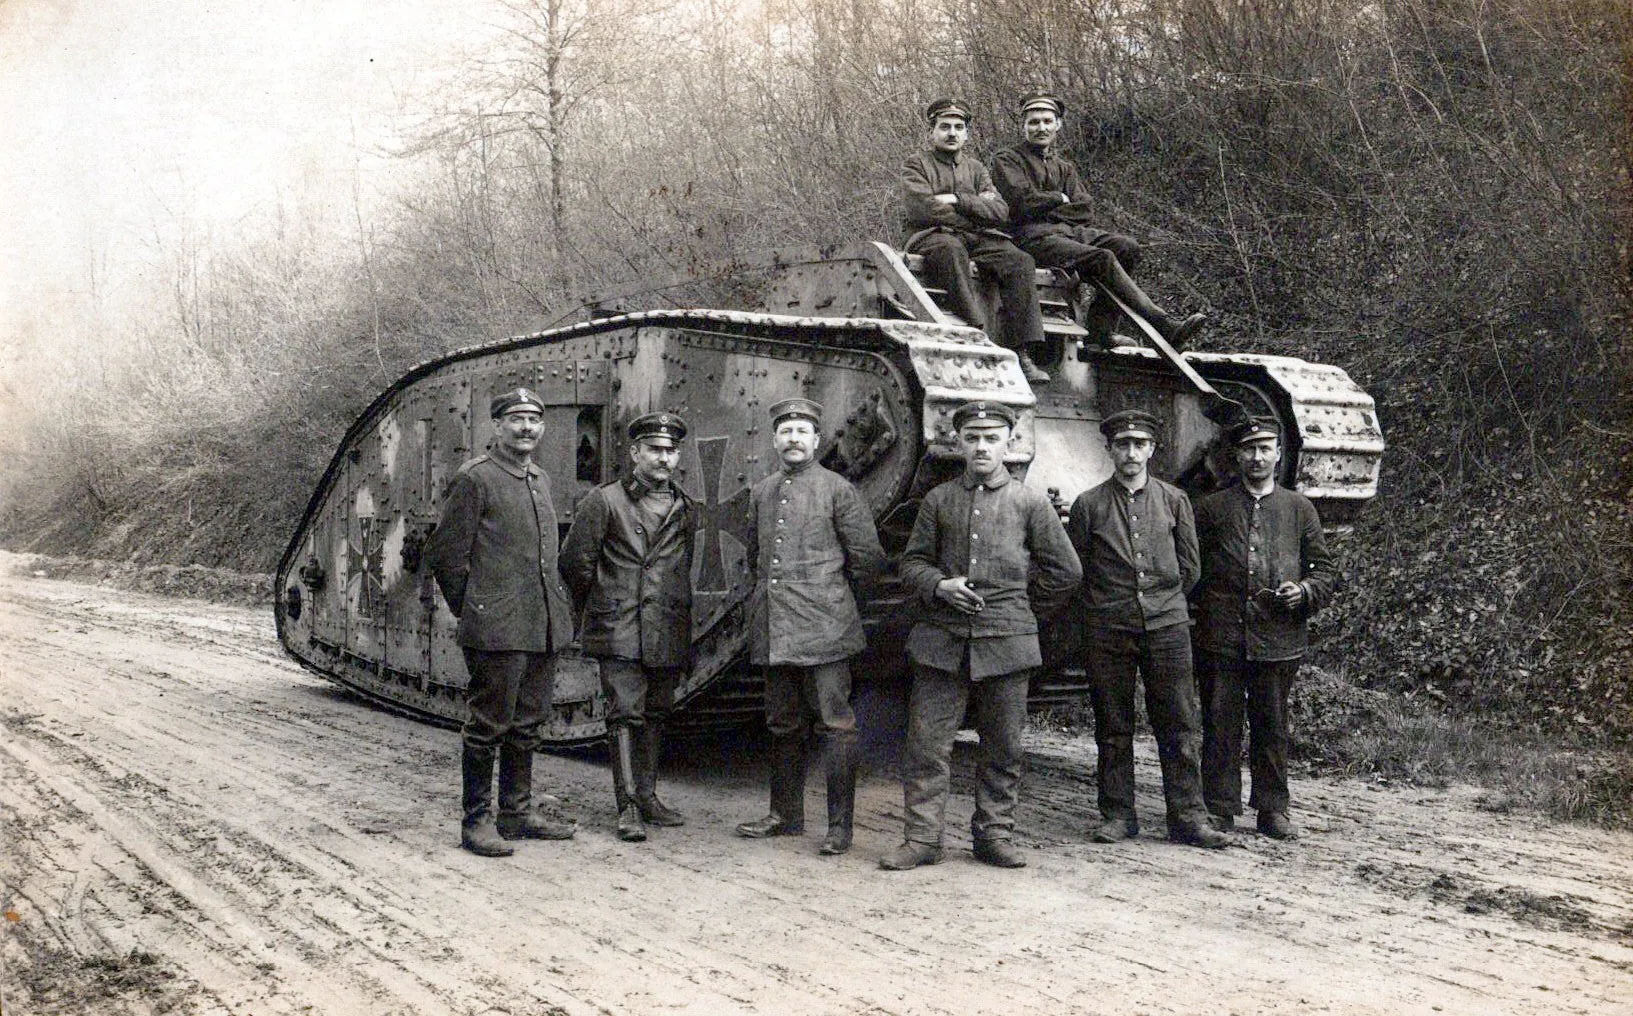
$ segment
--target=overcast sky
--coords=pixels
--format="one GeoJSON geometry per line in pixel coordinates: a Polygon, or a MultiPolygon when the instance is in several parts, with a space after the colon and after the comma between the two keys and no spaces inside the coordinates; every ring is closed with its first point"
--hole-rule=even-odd
{"type": "Polygon", "coordinates": [[[389,187],[391,161],[374,154],[423,111],[425,94],[496,19],[490,0],[0,0],[0,343],[14,353],[29,347],[28,324],[67,334],[89,321],[95,287],[105,315],[119,313],[187,229],[195,238],[227,235],[282,202],[322,208],[325,201],[350,211],[354,179],[372,196],[389,187]]]}

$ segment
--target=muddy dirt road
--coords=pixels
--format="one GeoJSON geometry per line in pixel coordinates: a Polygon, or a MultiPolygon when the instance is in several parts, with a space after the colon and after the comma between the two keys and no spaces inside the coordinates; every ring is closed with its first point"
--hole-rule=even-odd
{"type": "MultiPolygon", "coordinates": [[[[1633,1013],[1633,837],[1478,811],[1475,790],[1425,791],[1304,780],[1293,788],[1306,838],[1289,846],[1246,834],[1236,848],[1210,853],[1146,838],[1109,848],[1084,842],[1091,814],[1092,745],[1039,737],[1031,758],[1019,826],[1032,866],[1003,872],[974,863],[967,852],[968,780],[954,799],[949,862],[905,874],[879,872],[875,859],[900,838],[900,790],[886,771],[870,775],[859,796],[857,849],[841,859],[815,856],[816,839],[745,842],[730,827],[764,807],[761,764],[706,747],[666,767],[666,795],[692,822],[632,846],[613,837],[609,780],[593,758],[541,758],[538,776],[582,827],[571,843],[524,844],[512,860],[483,860],[457,850],[456,735],[373,710],[303,671],[280,653],[268,613],[7,574],[0,577],[0,837],[6,1013],[369,1014],[693,1014],[1598,1013],[1633,1013]]],[[[1157,803],[1155,761],[1147,750],[1139,774],[1145,804],[1157,803]]]]}

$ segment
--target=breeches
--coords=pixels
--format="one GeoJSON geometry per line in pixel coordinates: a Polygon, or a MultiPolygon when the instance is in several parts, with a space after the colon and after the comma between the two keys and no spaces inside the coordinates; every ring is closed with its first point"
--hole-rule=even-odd
{"type": "Polygon", "coordinates": [[[491,747],[504,743],[526,751],[535,750],[540,744],[552,701],[556,655],[518,651],[488,651],[465,647],[463,651],[470,680],[467,690],[468,716],[462,730],[463,743],[472,747],[491,747]]]}
{"type": "Polygon", "coordinates": [[[680,667],[647,667],[636,661],[601,657],[598,661],[602,690],[607,703],[606,723],[609,728],[621,725],[640,727],[650,722],[656,726],[662,726],[673,706],[675,690],[685,670],[680,667]]]}

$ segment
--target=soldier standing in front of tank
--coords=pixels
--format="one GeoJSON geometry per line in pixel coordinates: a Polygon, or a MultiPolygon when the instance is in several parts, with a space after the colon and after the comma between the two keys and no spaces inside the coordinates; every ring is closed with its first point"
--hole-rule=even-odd
{"type": "Polygon", "coordinates": [[[929,124],[929,148],[906,161],[900,175],[904,208],[905,251],[923,256],[926,279],[946,292],[951,311],[973,327],[982,328],[1000,345],[1015,351],[1028,382],[1046,383],[1051,377],[1032,360],[1029,350],[1044,339],[1041,311],[1034,281],[1035,265],[1032,258],[1016,247],[1004,230],[1010,212],[983,164],[962,152],[968,138],[969,108],[960,101],[944,98],[932,102],[925,111],[929,124]],[[1000,294],[997,329],[989,328],[971,278],[971,260],[996,280],[1000,294]]]}
{"type": "Polygon", "coordinates": [[[542,816],[532,805],[532,765],[551,707],[557,653],[572,640],[571,604],[557,571],[557,526],[548,477],[531,459],[543,428],[543,402],[529,390],[519,389],[494,397],[489,405],[496,437],[488,453],[463,464],[449,486],[439,523],[426,542],[425,559],[450,609],[459,621],[457,633],[469,674],[468,717],[462,729],[462,848],[483,856],[509,856],[514,850],[505,840],[571,838],[575,826],[542,816]],[[498,814],[495,818],[493,795],[496,753],[498,762],[498,814]]]}
{"type": "Polygon", "coordinates": [[[1169,839],[1206,848],[1227,846],[1230,838],[1209,825],[1200,785],[1198,699],[1193,673],[1186,594],[1199,577],[1198,545],[1192,507],[1183,491],[1149,474],[1148,464],[1157,447],[1159,423],[1150,413],[1128,409],[1106,417],[1100,425],[1115,469],[1112,477],[1078,496],[1071,509],[1067,531],[1083,566],[1083,595],[1087,605],[1088,670],[1096,726],[1098,802],[1103,822],[1091,835],[1096,842],[1114,843],[1136,835],[1133,741],[1137,676],[1144,680],[1147,710],[1159,747],[1169,839]]]}
{"type": "Polygon", "coordinates": [[[656,788],[664,725],[672,707],[676,687],[685,674],[691,651],[691,566],[699,512],[690,498],[670,481],[688,428],[678,414],[659,412],[642,415],[628,425],[632,471],[626,478],[597,487],[581,500],[561,552],[560,571],[584,615],[580,638],[583,651],[598,659],[604,697],[620,839],[635,842],[646,839],[646,824],[668,827],[684,825],[684,817],[658,800],[656,788]]]}
{"type": "Polygon", "coordinates": [[[1308,644],[1307,618],[1329,601],[1339,578],[1314,505],[1306,496],[1278,485],[1274,477],[1281,458],[1281,428],[1275,420],[1255,419],[1232,430],[1230,440],[1241,482],[1202,499],[1195,508],[1203,576],[1191,596],[1198,620],[1196,661],[1204,730],[1202,758],[1204,797],[1215,829],[1230,830],[1241,811],[1241,747],[1244,700],[1250,736],[1251,806],[1257,810],[1257,831],[1276,839],[1295,839],[1298,833],[1289,818],[1287,702],[1290,688],[1308,644]]]}
{"type": "Polygon", "coordinates": [[[1030,677],[1042,662],[1037,627],[1067,601],[1082,578],[1078,562],[1049,498],[1013,479],[1003,463],[1017,419],[1011,409],[999,403],[978,400],[958,408],[952,420],[965,460],[964,474],[929,491],[920,508],[898,571],[904,586],[925,608],[923,619],[910,630],[907,649],[914,668],[903,773],[906,841],[879,862],[884,869],[903,870],[943,860],[942,839],[954,739],[970,700],[974,700],[980,751],[971,829],[976,860],[1001,868],[1023,867],[1027,861],[1011,841],[1024,753],[1022,742],[1030,677]]]}
{"type": "Polygon", "coordinates": [[[769,814],[737,826],[738,835],[754,838],[803,834],[806,742],[813,730],[822,749],[827,793],[828,830],[818,852],[827,855],[844,854],[852,845],[857,729],[851,701],[850,659],[866,647],[857,593],[884,568],[884,557],[869,508],[849,481],[817,463],[822,405],[806,398],[790,398],[770,407],[773,445],[781,460],[781,469],[757,483],[752,492],[747,546],[755,577],[748,608],[752,663],[764,673],[767,723],[773,742],[769,814]]]}
{"type": "MultiPolygon", "coordinates": [[[[1093,202],[1074,164],[1055,153],[1065,103],[1051,93],[1027,94],[1020,103],[1023,141],[996,154],[991,175],[1011,214],[1009,227],[1017,245],[1043,267],[1069,270],[1085,283],[1097,283],[1106,287],[1153,325],[1177,349],[1189,344],[1206,321],[1199,312],[1179,320],[1157,305],[1129,275],[1139,263],[1143,248],[1134,238],[1111,232],[1093,224],[1093,202]]],[[[1113,345],[1112,328],[1120,313],[1101,295],[1087,292],[1080,297],[1089,307],[1084,323],[1096,342],[1113,345]]]]}

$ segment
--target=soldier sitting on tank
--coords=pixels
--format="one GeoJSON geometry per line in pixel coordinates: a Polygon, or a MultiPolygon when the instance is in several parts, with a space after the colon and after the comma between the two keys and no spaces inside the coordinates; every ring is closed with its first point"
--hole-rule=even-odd
{"type": "Polygon", "coordinates": [[[603,690],[620,839],[633,842],[646,840],[646,825],[683,826],[684,816],[659,801],[656,789],[663,728],[690,657],[693,548],[699,513],[693,501],[670,481],[687,428],[678,414],[659,412],[638,417],[628,427],[632,473],[624,479],[597,487],[582,499],[560,554],[560,571],[584,615],[580,638],[583,652],[598,659],[603,690]]]}
{"type": "MultiPolygon", "coordinates": [[[[1188,346],[1206,320],[1200,312],[1178,319],[1154,303],[1129,275],[1141,259],[1142,247],[1134,238],[1104,230],[1093,224],[1092,201],[1074,164],[1054,153],[1065,105],[1057,96],[1041,92],[1027,95],[1020,103],[1023,141],[996,154],[991,175],[1009,210],[1009,228],[1019,246],[1041,266],[1069,271],[1088,287],[1103,286],[1143,317],[1176,349],[1188,346]]],[[[1113,328],[1121,313],[1098,293],[1079,290],[1080,320],[1094,342],[1107,347],[1130,342],[1114,335],[1113,328]]]]}
{"type": "Polygon", "coordinates": [[[946,291],[950,311],[974,327],[983,328],[998,344],[1016,351],[1022,371],[1031,383],[1046,383],[1050,376],[1033,362],[1030,347],[1043,341],[1042,317],[1034,282],[1035,261],[1015,245],[1003,228],[1010,212],[983,164],[961,152],[968,139],[969,113],[964,103],[945,98],[932,102],[925,111],[930,125],[928,149],[907,160],[901,172],[904,207],[905,251],[922,256],[926,280],[946,291]],[[996,331],[989,327],[973,285],[970,268],[972,261],[997,282],[1000,296],[996,331]]]}
{"type": "Polygon", "coordinates": [[[463,821],[462,848],[482,856],[509,856],[513,851],[506,839],[570,839],[576,827],[540,814],[532,805],[532,765],[551,707],[557,653],[572,640],[572,618],[567,593],[556,571],[557,526],[548,477],[531,459],[543,429],[543,401],[525,388],[495,396],[490,405],[496,438],[488,453],[463,464],[449,485],[440,520],[426,544],[426,561],[458,625],[457,636],[469,674],[467,719],[462,728],[463,821]],[[498,814],[492,805],[496,754],[498,763],[498,814]]]}

